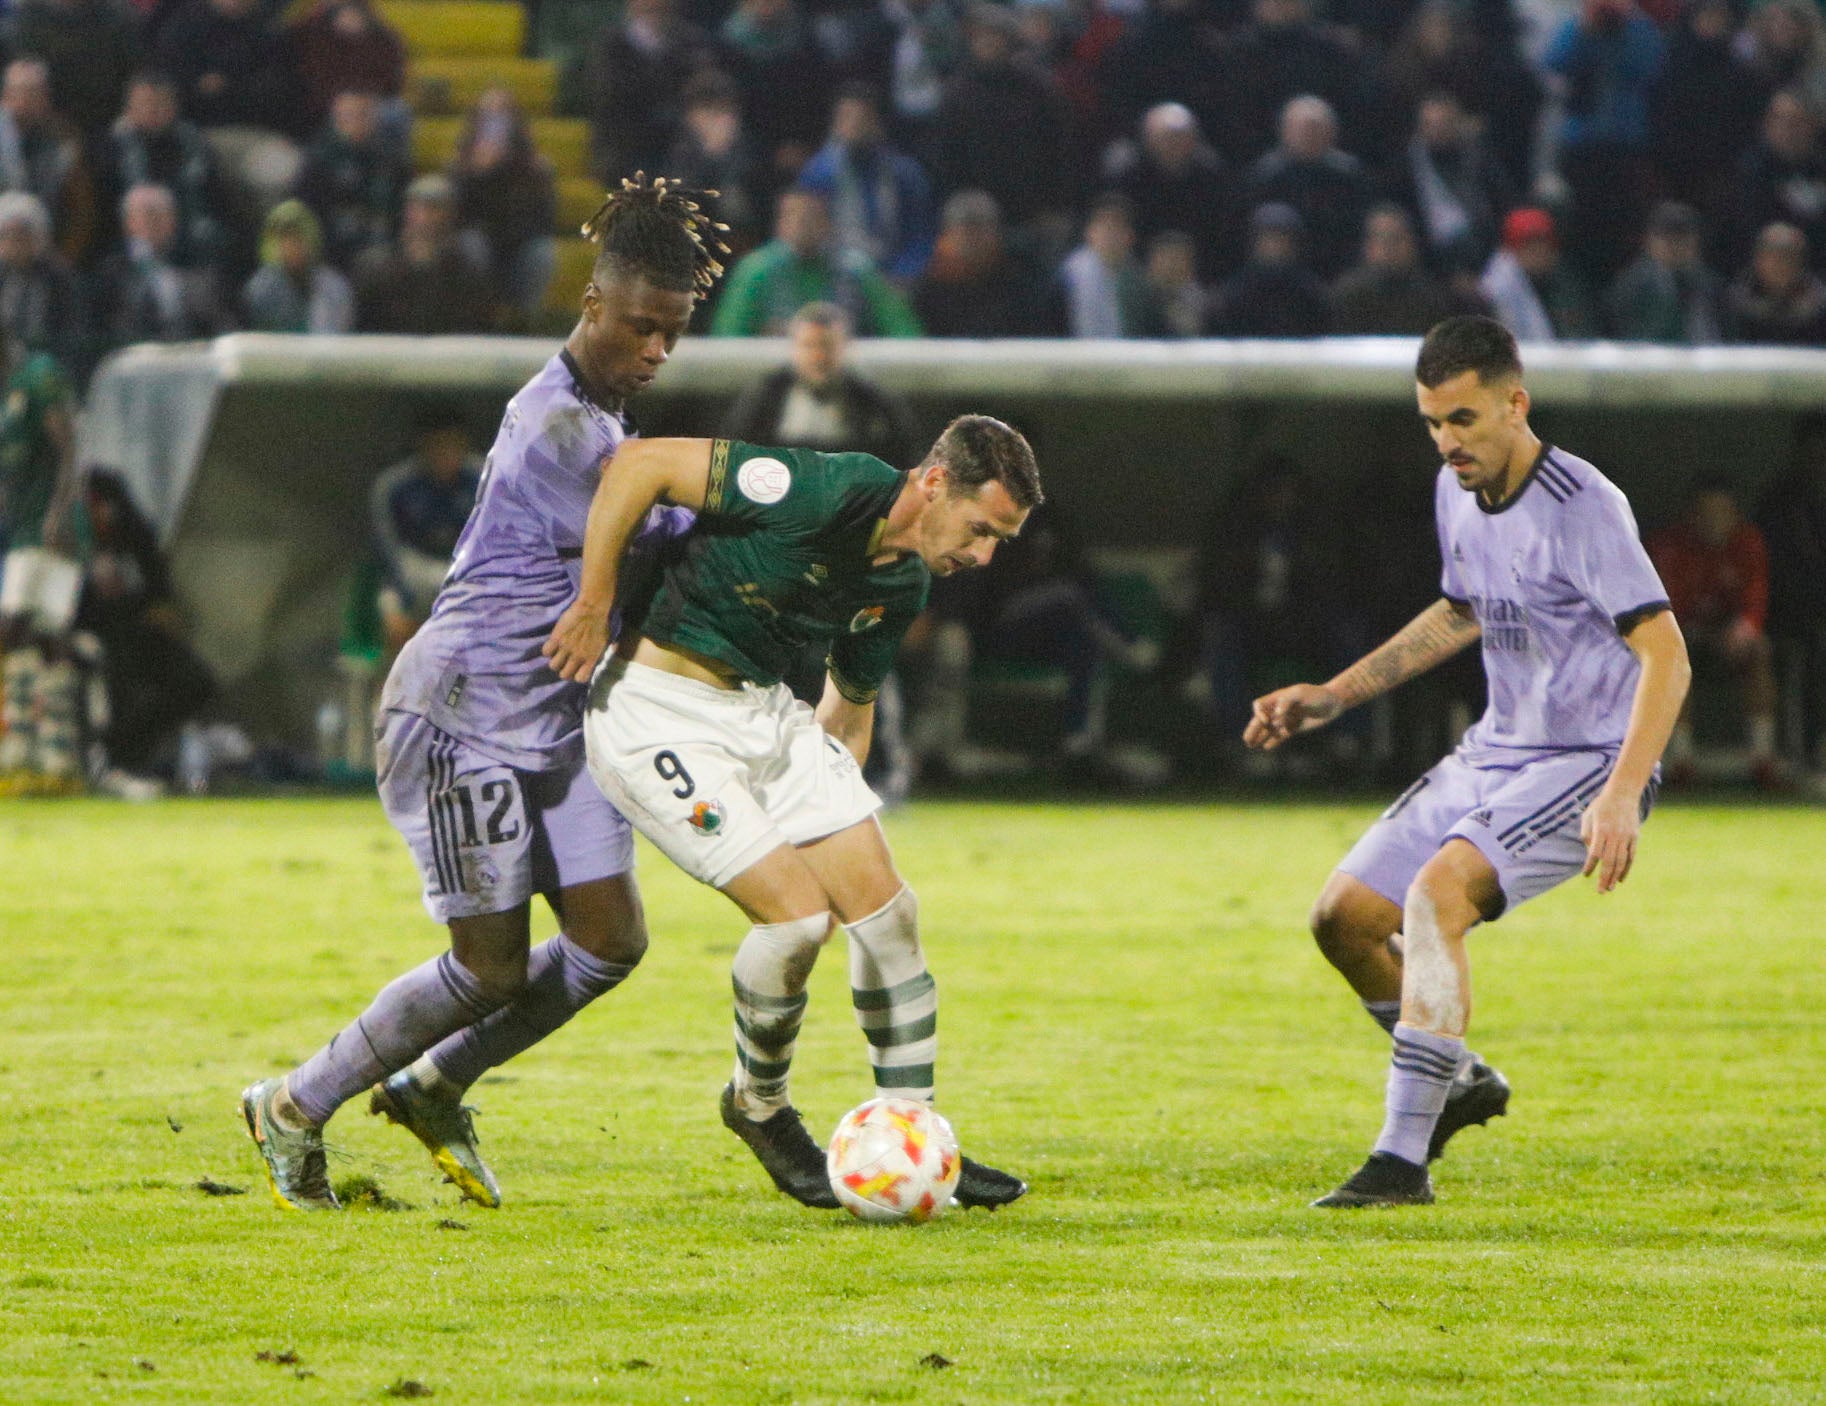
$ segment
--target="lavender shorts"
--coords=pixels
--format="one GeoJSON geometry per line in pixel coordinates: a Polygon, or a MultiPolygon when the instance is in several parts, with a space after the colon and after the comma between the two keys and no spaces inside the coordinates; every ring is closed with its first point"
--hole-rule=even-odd
{"type": "Polygon", "coordinates": [[[514,769],[486,756],[413,713],[391,710],[384,714],[377,728],[378,789],[387,816],[406,842],[423,876],[425,908],[437,922],[510,910],[540,894],[628,872],[634,863],[631,827],[592,783],[582,757],[569,769],[533,772],[514,769]]]}
{"type": "MultiPolygon", "coordinates": [[[[1449,839],[1460,838],[1476,846],[1496,871],[1502,896],[1501,914],[1580,873],[1587,855],[1580,834],[1581,815],[1609,778],[1616,754],[1604,751],[1551,752],[1510,767],[1474,767],[1453,753],[1409,787],[1367,831],[1337,867],[1400,907],[1417,872],[1449,839]]],[[[1645,818],[1657,788],[1652,784],[1643,792],[1642,811],[1645,818]]]]}

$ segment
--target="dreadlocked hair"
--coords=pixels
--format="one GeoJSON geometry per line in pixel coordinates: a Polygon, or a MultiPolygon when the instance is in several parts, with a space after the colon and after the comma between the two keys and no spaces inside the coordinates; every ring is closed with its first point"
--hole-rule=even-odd
{"type": "Polygon", "coordinates": [[[722,237],[730,227],[717,221],[698,203],[717,197],[720,192],[691,190],[664,176],[649,178],[639,171],[608,193],[602,205],[581,227],[581,234],[599,246],[592,275],[599,276],[614,267],[640,275],[659,288],[705,294],[722,274],[729,250],[722,237]]]}

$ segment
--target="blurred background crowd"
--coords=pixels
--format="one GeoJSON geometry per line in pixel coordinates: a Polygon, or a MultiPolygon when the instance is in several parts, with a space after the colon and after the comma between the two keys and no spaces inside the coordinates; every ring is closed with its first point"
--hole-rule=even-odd
{"type": "MultiPolygon", "coordinates": [[[[907,465],[922,447],[904,406],[844,364],[851,336],[1153,338],[1417,335],[1451,312],[1489,311],[1529,343],[1597,338],[1682,345],[1826,346],[1826,19],[1815,0],[547,0],[522,5],[399,0],[10,0],[0,21],[0,332],[15,357],[51,358],[77,394],[110,349],[228,332],[564,332],[591,256],[575,232],[610,182],[642,169],[713,189],[734,250],[728,277],[700,311],[701,334],[790,336],[791,361],[731,406],[720,431],[761,440],[866,450],[907,465]]],[[[1295,666],[1321,676],[1351,659],[1435,590],[1430,565],[1365,561],[1360,517],[1327,509],[1303,465],[1272,455],[1248,466],[1203,535],[1189,598],[1164,621],[1089,568],[1077,525],[1054,512],[982,579],[943,592],[910,646],[902,719],[883,730],[891,790],[918,774],[971,777],[1014,765],[970,732],[958,690],[1002,671],[1012,697],[1039,687],[1057,718],[1055,756],[1072,776],[1153,785],[1190,749],[1225,771],[1250,696],[1295,666]],[[1111,746],[1106,721],[1127,690],[1175,700],[1205,719],[1196,748],[1111,746]]],[[[1723,733],[1759,783],[1784,788],[1826,760],[1826,427],[1806,425],[1761,502],[1740,502],[1729,481],[1695,480],[1651,545],[1690,637],[1721,682],[1723,733]]],[[[372,552],[356,630],[382,662],[421,617],[474,490],[476,426],[433,416],[418,453],[375,483],[372,552]]],[[[207,674],[182,646],[151,533],[105,473],[87,491],[129,572],[91,571],[89,615],[123,594],[168,648],[110,647],[163,684],[123,685],[112,716],[123,767],[175,774],[179,723],[207,702],[207,674]]],[[[1400,767],[1439,740],[1416,719],[1468,717],[1480,686],[1470,660],[1337,736],[1334,763],[1400,767]]],[[[1672,753],[1677,775],[1701,769],[1690,727],[1672,753]]],[[[1420,503],[1391,529],[1426,535],[1431,515],[1420,503]]]]}

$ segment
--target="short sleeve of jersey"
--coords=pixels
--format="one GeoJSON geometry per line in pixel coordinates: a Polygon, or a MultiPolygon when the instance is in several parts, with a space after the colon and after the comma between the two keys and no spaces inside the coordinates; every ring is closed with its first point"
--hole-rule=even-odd
{"type": "Polygon", "coordinates": [[[1603,490],[1577,499],[1577,510],[1569,514],[1569,526],[1564,540],[1561,568],[1576,589],[1614,621],[1620,623],[1668,606],[1668,594],[1642,543],[1632,511],[1622,492],[1605,483],[1603,490]]]}
{"type": "Polygon", "coordinates": [[[1450,600],[1462,604],[1470,599],[1471,593],[1464,580],[1449,537],[1449,515],[1446,509],[1452,493],[1461,491],[1447,481],[1448,470],[1442,469],[1435,485],[1436,534],[1442,561],[1441,593],[1450,600]]]}
{"type": "Polygon", "coordinates": [[[898,647],[908,628],[924,607],[929,579],[907,589],[901,597],[884,608],[878,621],[872,620],[868,611],[859,611],[848,632],[832,638],[827,667],[832,682],[844,699],[861,706],[873,702],[894,663],[898,647]]]}
{"type": "Polygon", "coordinates": [[[881,494],[891,486],[897,489],[901,475],[871,455],[856,453],[828,454],[805,449],[772,448],[721,439],[714,441],[703,514],[766,527],[813,529],[844,518],[852,502],[861,515],[879,515],[881,494]]]}

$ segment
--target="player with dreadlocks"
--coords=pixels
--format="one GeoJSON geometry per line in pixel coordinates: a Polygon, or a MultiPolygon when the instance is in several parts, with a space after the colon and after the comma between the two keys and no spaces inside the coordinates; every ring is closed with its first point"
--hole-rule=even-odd
{"type": "MultiPolygon", "coordinates": [[[[430,618],[400,655],[386,683],[378,729],[379,788],[384,808],[419,864],[428,912],[450,929],[450,949],[385,986],[362,1015],[289,1075],[257,1081],[242,1094],[243,1113],[280,1206],[303,1211],[339,1208],[327,1177],[321,1127],[344,1102],[372,1085],[370,1109],[415,1133],[466,1198],[488,1207],[500,1204],[499,1185],[480,1156],[463,1093],[480,1075],[544,1038],[632,973],[647,945],[627,823],[597,790],[586,770],[581,725],[586,688],[553,672],[540,648],[578,589],[587,514],[602,470],[630,432],[624,403],[651,383],[689,322],[697,300],[722,273],[723,230],[698,203],[707,195],[640,174],[611,193],[582,231],[599,246],[577,324],[563,347],[508,404],[469,518],[430,618]],[[545,897],[561,931],[535,948],[530,943],[532,895],[545,897]]],[[[640,570],[689,524],[690,513],[664,507],[649,515],[626,569],[640,570]]]]}

